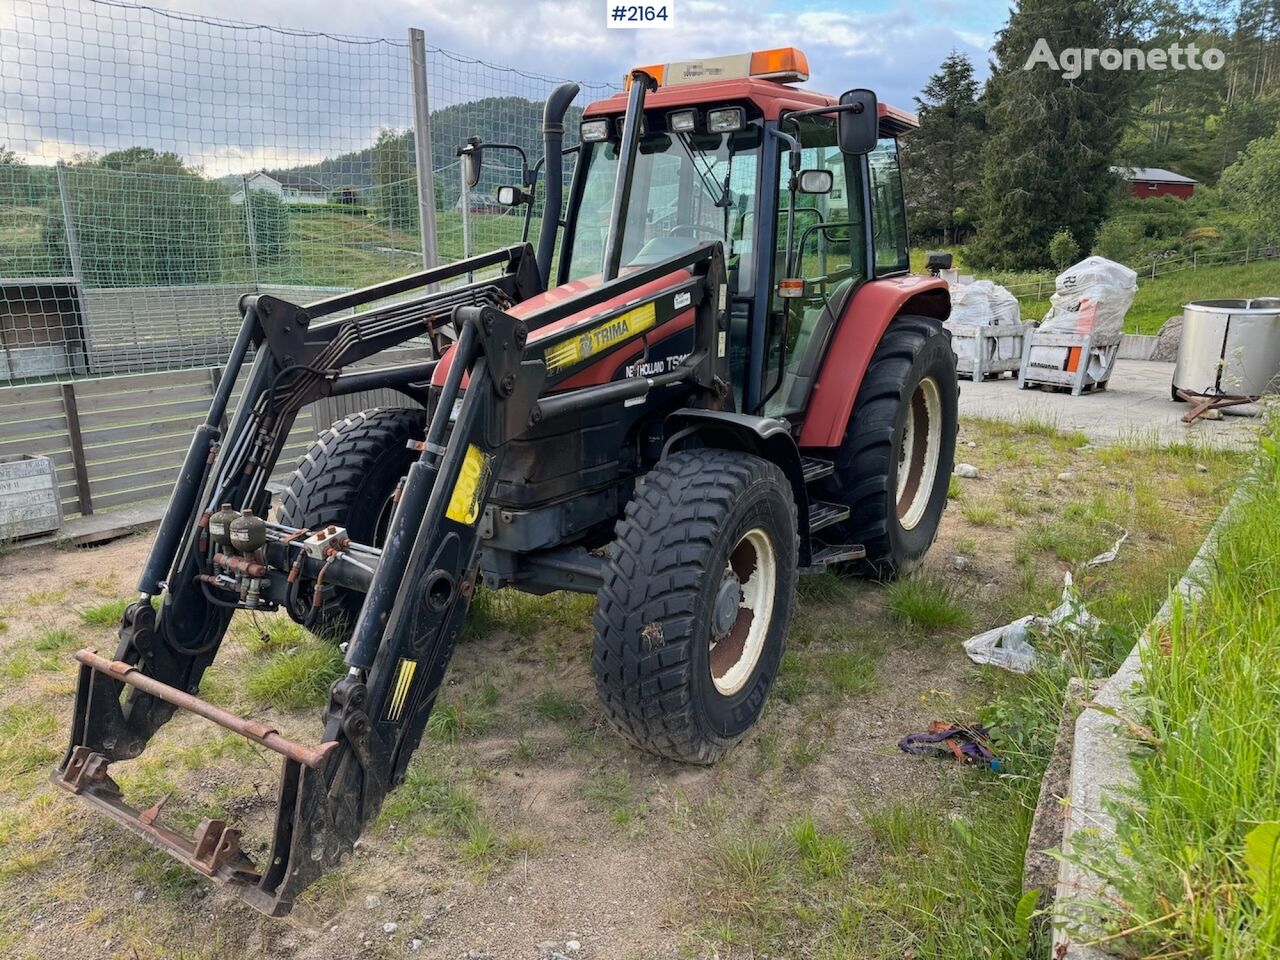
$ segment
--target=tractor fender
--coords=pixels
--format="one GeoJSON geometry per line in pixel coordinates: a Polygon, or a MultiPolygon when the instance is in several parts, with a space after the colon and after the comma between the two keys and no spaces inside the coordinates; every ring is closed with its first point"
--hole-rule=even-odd
{"type": "Polygon", "coordinates": [[[792,487],[797,513],[797,527],[800,537],[800,563],[807,566],[811,557],[808,516],[809,506],[800,451],[785,422],[775,418],[693,408],[681,408],[668,415],[665,420],[667,440],[662,452],[663,459],[675,450],[699,446],[738,450],[756,455],[779,466],[792,487]]]}
{"type": "Polygon", "coordinates": [[[871,357],[892,320],[903,313],[932,317],[944,322],[950,314],[950,298],[946,282],[938,277],[902,276],[864,283],[851,297],[845,307],[818,372],[799,437],[799,446],[805,448],[835,448],[841,443],[860,387],[871,357]]]}

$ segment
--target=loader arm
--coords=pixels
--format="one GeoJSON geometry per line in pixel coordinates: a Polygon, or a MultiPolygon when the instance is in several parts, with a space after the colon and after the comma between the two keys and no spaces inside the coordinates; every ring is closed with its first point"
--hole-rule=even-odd
{"type": "MultiPolygon", "coordinates": [[[[230,390],[220,391],[196,436],[139,583],[141,598],[126,610],[114,661],[82,650],[71,743],[53,780],[208,877],[227,883],[246,901],[272,916],[286,914],[299,893],[345,855],[403,775],[425,728],[472,597],[478,565],[479,521],[510,443],[535,423],[595,403],[641,397],[654,388],[686,383],[685,405],[724,408],[727,391],[725,273],[721,246],[715,242],[519,318],[506,311],[541,288],[530,248],[516,247],[302,308],[264,296],[245,303],[244,328],[223,385],[232,382],[251,342],[258,348],[241,402],[225,438],[220,427],[230,390]],[[305,404],[342,386],[346,366],[425,332],[439,333],[447,321],[457,337],[418,457],[407,472],[383,547],[350,543],[337,529],[295,530],[264,520],[270,500],[265,487],[294,417],[305,404]],[[315,581],[313,608],[319,605],[324,579],[367,593],[346,652],[347,673],[332,685],[319,745],[298,745],[261,722],[232,715],[197,698],[200,676],[213,660],[235,610],[306,606],[295,584],[315,581]],[[140,812],[127,803],[108,766],[136,756],[177,709],[186,709],[282,755],[283,761],[271,853],[260,866],[242,849],[240,832],[220,820],[206,820],[189,839],[159,824],[159,806],[140,812]],[[677,297],[695,309],[695,350],[672,372],[544,395],[578,370],[617,350],[632,349],[646,327],[632,322],[637,313],[670,312],[677,297]],[[314,319],[460,277],[482,267],[504,266],[503,275],[323,323],[314,319]],[[686,270],[689,281],[639,295],[647,283],[686,270]],[[529,329],[568,319],[556,334],[527,345],[529,329]],[[226,536],[226,504],[240,513],[226,536]]],[[[382,385],[406,387],[428,367],[395,367],[382,385]]]]}

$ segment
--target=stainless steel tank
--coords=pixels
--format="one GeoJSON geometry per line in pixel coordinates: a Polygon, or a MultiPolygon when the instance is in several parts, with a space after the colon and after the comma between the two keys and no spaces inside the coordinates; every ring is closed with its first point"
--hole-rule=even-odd
{"type": "Polygon", "coordinates": [[[1174,394],[1179,389],[1206,396],[1226,395],[1255,397],[1280,389],[1280,302],[1279,298],[1266,298],[1210,300],[1193,302],[1184,306],[1182,331],[1173,378],[1174,394]]]}

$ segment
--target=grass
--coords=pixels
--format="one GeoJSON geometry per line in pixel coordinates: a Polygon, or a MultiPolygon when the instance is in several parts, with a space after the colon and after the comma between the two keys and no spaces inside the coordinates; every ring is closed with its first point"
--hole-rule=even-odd
{"type": "Polygon", "coordinates": [[[879,653],[865,650],[835,650],[822,657],[822,668],[830,683],[833,691],[841,696],[854,696],[871,692],[877,687],[878,681],[880,657],[879,653]]]}
{"type": "Polygon", "coordinates": [[[16,704],[4,708],[0,715],[0,793],[14,790],[25,793],[38,780],[47,774],[60,752],[58,744],[62,729],[60,718],[42,704],[16,704]]]}
{"type": "Polygon", "coordinates": [[[94,626],[118,627],[122,617],[125,610],[132,601],[127,598],[120,598],[85,608],[79,609],[79,617],[83,623],[94,626]]]}
{"type": "Polygon", "coordinates": [[[68,629],[56,628],[43,632],[34,642],[32,649],[39,652],[57,652],[70,650],[78,645],[81,641],[79,637],[68,629]]]}
{"type": "Polygon", "coordinates": [[[933,576],[917,574],[897,581],[886,589],[887,607],[900,622],[929,631],[966,626],[971,622],[971,613],[959,602],[955,588],[946,582],[933,576]]]}
{"type": "Polygon", "coordinates": [[[559,723],[567,723],[578,719],[584,714],[585,708],[581,701],[575,698],[566,696],[552,689],[546,689],[537,695],[533,703],[534,714],[544,720],[559,723]]]}
{"type": "Polygon", "coordinates": [[[327,697],[330,685],[344,670],[342,654],[335,644],[319,640],[306,640],[295,647],[272,654],[263,662],[250,667],[245,683],[245,690],[252,699],[261,703],[287,710],[295,710],[323,703],[327,697]]]}
{"type": "Polygon", "coordinates": [[[1218,537],[1212,575],[1198,601],[1176,604],[1168,627],[1143,648],[1146,715],[1139,721],[1148,731],[1134,761],[1138,782],[1136,802],[1122,810],[1118,831],[1127,860],[1099,847],[1088,857],[1118,892],[1106,911],[1115,944],[1129,954],[1173,956],[1274,956],[1280,954],[1280,665],[1275,646],[1280,633],[1280,552],[1280,453],[1274,440],[1277,421],[1271,420],[1271,439],[1264,439],[1258,474],[1218,537]]]}

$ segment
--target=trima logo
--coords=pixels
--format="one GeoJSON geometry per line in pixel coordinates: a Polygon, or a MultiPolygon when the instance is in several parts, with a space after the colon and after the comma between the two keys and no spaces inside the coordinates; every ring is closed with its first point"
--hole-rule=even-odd
{"type": "Polygon", "coordinates": [[[1194,43],[1185,44],[1173,43],[1169,47],[1146,50],[1139,48],[1066,48],[1056,55],[1046,38],[1038,38],[1024,66],[1023,70],[1031,70],[1038,66],[1046,66],[1060,73],[1064,80],[1075,80],[1084,72],[1098,68],[1109,71],[1152,70],[1203,70],[1218,71],[1225,65],[1226,54],[1218,48],[1209,48],[1203,51],[1194,43]]]}

